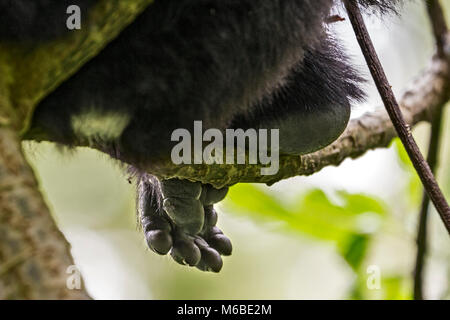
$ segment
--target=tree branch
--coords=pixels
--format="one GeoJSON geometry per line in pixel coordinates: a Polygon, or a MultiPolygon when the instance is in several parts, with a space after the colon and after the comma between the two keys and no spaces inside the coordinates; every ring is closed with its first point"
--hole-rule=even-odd
{"type": "MultiPolygon", "coordinates": [[[[430,199],[425,191],[424,191],[419,219],[417,242],[417,253],[415,270],[414,275],[414,299],[419,300],[423,300],[423,278],[425,262],[425,258],[427,249],[427,235],[428,215],[430,204],[430,199]]],[[[431,127],[431,131],[427,161],[433,173],[435,174],[438,163],[438,158],[443,112],[443,105],[439,110],[432,122],[431,127]]]]}
{"type": "Polygon", "coordinates": [[[70,252],[70,247],[64,237],[55,224],[48,209],[39,192],[36,180],[20,149],[20,139],[12,129],[0,128],[0,300],[7,299],[89,299],[88,294],[83,290],[69,290],[65,284],[69,275],[65,272],[69,266],[74,265],[70,252]]]}
{"type": "Polygon", "coordinates": [[[400,108],[385,74],[365,25],[361,12],[357,3],[351,0],[343,0],[357,38],[364,56],[387,111],[404,146],[430,198],[440,215],[450,235],[450,208],[442,192],[437,183],[429,166],[423,157],[412,135],[410,128],[406,123],[400,110],[400,108]]]}
{"type": "MultiPolygon", "coordinates": [[[[302,175],[311,175],[328,166],[339,166],[346,158],[357,158],[363,155],[369,150],[388,147],[392,139],[396,137],[396,132],[385,110],[381,109],[374,112],[367,113],[359,118],[352,120],[345,131],[339,139],[329,146],[317,152],[301,156],[280,156],[280,171],[274,176],[260,176],[261,165],[174,165],[169,162],[162,165],[154,165],[147,168],[148,171],[164,178],[176,177],[195,180],[205,183],[211,183],[217,187],[234,184],[240,182],[254,182],[272,184],[287,178],[302,175]]],[[[449,100],[450,90],[450,69],[448,60],[436,56],[431,59],[428,66],[407,88],[401,99],[400,103],[406,122],[411,126],[423,121],[430,121],[437,108],[449,100]]]]}
{"type": "Polygon", "coordinates": [[[444,57],[445,55],[445,51],[447,50],[446,46],[448,46],[448,28],[444,13],[439,0],[427,0],[425,2],[430,20],[435,40],[436,41],[437,53],[439,56],[444,57]]]}
{"type": "Polygon", "coordinates": [[[27,130],[34,108],[39,101],[93,57],[140,13],[153,0],[102,0],[94,9],[88,23],[79,32],[74,32],[68,37],[34,48],[24,47],[7,43],[0,43],[0,237],[0,299],[90,299],[84,289],[76,290],[69,290],[66,282],[70,274],[66,273],[68,267],[74,264],[70,252],[70,246],[55,224],[38,188],[33,172],[26,161],[21,151],[19,132],[23,133],[27,130]]]}
{"type": "Polygon", "coordinates": [[[5,112],[5,105],[0,110],[0,125],[11,125],[22,133],[27,130],[35,107],[39,101],[47,95],[62,82],[76,72],[79,68],[93,57],[100,51],[143,11],[154,0],[102,0],[93,10],[80,31],[71,32],[69,36],[34,48],[20,46],[9,43],[0,43],[0,73],[4,79],[3,85],[7,85],[8,96],[14,108],[10,108],[9,112],[5,112]]]}
{"type": "MultiPolygon", "coordinates": [[[[419,219],[417,241],[417,253],[414,274],[414,300],[424,300],[423,287],[423,283],[425,264],[425,260],[427,249],[427,237],[428,215],[430,204],[430,199],[424,191],[419,219]]],[[[448,29],[442,8],[438,0],[428,0],[426,3],[430,20],[432,26],[437,48],[437,54],[442,57],[445,57],[445,48],[448,29]]],[[[436,170],[438,163],[443,112],[444,105],[442,105],[435,116],[432,122],[427,161],[433,173],[436,174],[436,170]]]]}

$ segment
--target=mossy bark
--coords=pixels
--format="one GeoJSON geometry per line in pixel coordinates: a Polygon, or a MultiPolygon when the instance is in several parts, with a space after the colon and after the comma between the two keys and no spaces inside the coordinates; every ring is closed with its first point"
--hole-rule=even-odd
{"type": "Polygon", "coordinates": [[[67,272],[74,263],[70,253],[70,246],[56,225],[43,199],[33,172],[23,155],[21,148],[21,137],[27,130],[36,104],[95,55],[139,14],[153,0],[103,0],[97,5],[80,31],[72,32],[67,37],[36,47],[27,47],[9,43],[0,43],[0,299],[90,299],[84,288],[73,290],[68,288],[67,281],[70,276],[67,272]]]}

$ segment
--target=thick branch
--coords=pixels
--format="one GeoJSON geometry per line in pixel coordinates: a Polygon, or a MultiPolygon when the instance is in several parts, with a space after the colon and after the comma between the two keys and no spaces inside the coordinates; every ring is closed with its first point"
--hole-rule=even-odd
{"type": "Polygon", "coordinates": [[[0,300],[7,299],[88,299],[89,297],[84,290],[69,290],[66,285],[67,278],[71,274],[66,273],[68,267],[74,264],[70,252],[70,247],[64,237],[55,224],[48,209],[39,192],[36,180],[33,172],[25,160],[20,148],[20,139],[12,130],[5,128],[0,128],[0,300]]]}
{"type": "MultiPolygon", "coordinates": [[[[218,187],[239,182],[257,182],[271,184],[286,178],[301,175],[310,175],[329,165],[339,166],[346,158],[357,158],[365,154],[368,150],[387,147],[396,135],[395,130],[385,110],[381,109],[372,113],[368,113],[357,119],[352,120],[343,135],[331,145],[317,152],[301,156],[282,156],[280,160],[280,171],[274,176],[260,176],[261,165],[251,165],[245,166],[215,165],[178,166],[168,163],[163,165],[149,167],[148,171],[166,178],[176,176],[182,178],[197,180],[207,183],[211,183],[218,187]]],[[[448,60],[434,57],[430,62],[428,67],[412,82],[402,97],[400,103],[404,117],[407,123],[412,126],[422,121],[430,121],[437,108],[449,100],[449,88],[450,70],[448,60]]]]}
{"type": "Polygon", "coordinates": [[[450,233],[450,208],[440,188],[439,187],[429,166],[422,155],[413,137],[410,129],[404,119],[396,99],[374,47],[366,27],[360,10],[357,3],[351,0],[344,0],[344,3],[361,49],[387,111],[404,146],[421,180],[428,195],[433,203],[449,233],[450,233]]]}

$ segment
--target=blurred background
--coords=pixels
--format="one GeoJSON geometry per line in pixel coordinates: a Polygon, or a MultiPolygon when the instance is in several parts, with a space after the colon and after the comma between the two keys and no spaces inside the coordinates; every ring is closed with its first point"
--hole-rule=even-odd
{"type": "MultiPolygon", "coordinates": [[[[42,190],[58,224],[72,246],[72,253],[92,297],[98,299],[412,299],[416,228],[422,193],[421,185],[398,141],[389,148],[369,152],[358,160],[346,160],[339,168],[329,167],[310,177],[297,177],[280,182],[269,188],[263,185],[242,184],[232,187],[227,200],[218,206],[220,228],[233,240],[234,254],[224,259],[224,267],[220,274],[203,273],[196,269],[179,266],[169,257],[158,256],[147,249],[142,235],[136,224],[134,197],[134,187],[128,183],[124,169],[106,156],[88,149],[62,151],[50,143],[24,143],[26,152],[39,177],[42,190]],[[381,276],[380,286],[376,288],[367,285],[375,272],[381,276]]],[[[425,67],[434,50],[432,35],[422,1],[414,1],[405,6],[403,16],[382,21],[372,16],[367,19],[374,42],[395,92],[399,97],[406,84],[425,67]]],[[[450,241],[437,213],[432,209],[429,230],[430,250],[427,258],[425,297],[433,299],[450,299],[450,241]]],[[[450,200],[450,108],[446,107],[438,180],[450,200]]],[[[348,21],[332,25],[358,67],[370,78],[348,21]]],[[[370,94],[367,102],[354,108],[354,118],[382,104],[371,81],[366,87],[370,94]]],[[[413,132],[425,154],[429,131],[429,124],[420,124],[413,132]]],[[[449,22],[450,18],[450,3],[442,0],[449,22]]]]}

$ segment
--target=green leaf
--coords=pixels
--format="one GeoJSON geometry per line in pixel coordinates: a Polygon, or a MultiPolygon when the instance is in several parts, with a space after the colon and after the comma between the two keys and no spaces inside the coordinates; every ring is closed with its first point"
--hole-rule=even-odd
{"type": "Polygon", "coordinates": [[[340,249],[339,247],[340,252],[343,257],[348,263],[355,272],[359,271],[363,261],[366,255],[370,240],[370,237],[367,235],[356,234],[354,235],[350,235],[346,241],[340,244],[340,249]]]}
{"type": "Polygon", "coordinates": [[[341,198],[346,202],[344,208],[346,212],[353,214],[374,213],[378,214],[382,216],[386,215],[387,213],[386,205],[379,200],[374,198],[370,196],[359,194],[351,194],[341,190],[338,194],[339,194],[341,198]]]}
{"type": "Polygon", "coordinates": [[[251,184],[241,184],[231,187],[227,197],[227,203],[232,206],[234,210],[246,213],[262,219],[279,219],[284,220],[290,214],[285,207],[275,198],[255,186],[251,184]]]}
{"type": "Polygon", "coordinates": [[[407,152],[399,138],[395,138],[392,143],[393,146],[397,153],[400,164],[405,170],[409,171],[414,170],[414,168],[412,163],[407,152]]]}

